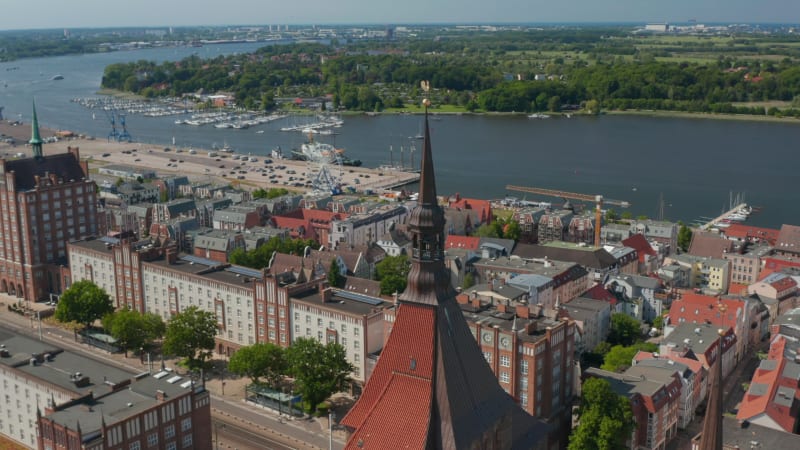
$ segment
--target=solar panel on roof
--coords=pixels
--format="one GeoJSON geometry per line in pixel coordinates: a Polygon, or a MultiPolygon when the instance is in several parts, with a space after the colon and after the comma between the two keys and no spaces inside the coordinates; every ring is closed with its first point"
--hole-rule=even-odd
{"type": "Polygon", "coordinates": [[[183,260],[191,263],[200,264],[212,267],[216,267],[222,264],[220,262],[205,258],[199,257],[192,255],[185,255],[180,258],[183,260]]]}
{"type": "Polygon", "coordinates": [[[361,294],[344,290],[340,291],[336,290],[334,294],[339,297],[364,303],[375,306],[382,304],[383,300],[378,299],[361,294]]]}
{"type": "Polygon", "coordinates": [[[259,270],[238,266],[232,266],[226,269],[226,270],[233,273],[248,277],[255,278],[262,278],[262,272],[259,270]]]}

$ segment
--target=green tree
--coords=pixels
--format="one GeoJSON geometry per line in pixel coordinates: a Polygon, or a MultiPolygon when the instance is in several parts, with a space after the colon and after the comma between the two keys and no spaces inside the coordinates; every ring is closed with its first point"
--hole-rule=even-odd
{"type": "Polygon", "coordinates": [[[519,239],[521,232],[520,226],[518,222],[508,219],[503,226],[503,238],[512,240],[516,241],[519,239]]]}
{"type": "Polygon", "coordinates": [[[631,366],[633,357],[635,356],[638,351],[654,352],[658,350],[658,346],[656,344],[640,342],[629,346],[615,345],[610,350],[605,356],[601,368],[605,370],[618,372],[626,369],[631,366]]]}
{"type": "Polygon", "coordinates": [[[134,350],[143,348],[164,335],[165,329],[165,325],[161,317],[153,313],[141,313],[137,311],[126,308],[109,314],[103,317],[102,321],[104,329],[112,336],[116,339],[118,344],[123,348],[126,358],[128,349],[134,350]]]}
{"type": "Polygon", "coordinates": [[[611,223],[616,222],[619,218],[619,216],[616,211],[612,209],[608,209],[606,212],[605,217],[607,223],[611,223]]]}
{"type": "Polygon", "coordinates": [[[599,101],[592,99],[585,102],[585,109],[588,114],[595,115],[599,115],[600,111],[599,101]]]}
{"type": "Polygon", "coordinates": [[[186,365],[190,370],[204,369],[205,363],[212,353],[215,343],[215,336],[218,330],[217,319],[213,313],[201,310],[193,306],[174,316],[167,325],[163,345],[164,352],[183,358],[186,365]]]}
{"type": "Polygon", "coordinates": [[[620,218],[624,220],[629,220],[633,219],[633,214],[629,211],[625,211],[621,214],[620,218]]]}
{"type": "Polygon", "coordinates": [[[114,307],[110,298],[104,290],[89,280],[82,280],[72,284],[61,296],[55,311],[55,319],[60,322],[76,322],[88,328],[94,321],[101,318],[107,314],[113,312],[114,307]]]}
{"type": "Polygon", "coordinates": [[[661,330],[663,329],[664,321],[664,317],[662,316],[657,316],[653,321],[653,327],[659,329],[657,330],[661,330]]]}
{"type": "Polygon", "coordinates": [[[589,378],[583,385],[583,390],[579,412],[579,426],[570,434],[568,450],[621,450],[627,448],[625,444],[634,428],[635,424],[629,398],[614,393],[608,380],[600,378],[589,378]]]}
{"type": "Polygon", "coordinates": [[[329,285],[332,287],[340,288],[344,283],[345,277],[341,275],[341,269],[338,263],[338,259],[333,259],[330,266],[327,277],[329,285]]]}
{"type": "Polygon", "coordinates": [[[637,320],[623,313],[614,313],[611,317],[610,334],[609,332],[608,341],[613,345],[630,345],[637,341],[641,336],[641,323],[637,320]]]}
{"type": "Polygon", "coordinates": [[[475,279],[474,275],[470,272],[468,272],[464,277],[461,286],[462,289],[467,289],[475,285],[475,279]]]}
{"type": "Polygon", "coordinates": [[[548,110],[552,112],[556,112],[560,111],[561,105],[561,98],[557,96],[553,96],[548,100],[547,105],[548,110]]]}
{"type": "Polygon", "coordinates": [[[693,233],[691,229],[687,226],[681,223],[677,238],[677,244],[679,249],[684,252],[688,251],[690,245],[692,240],[693,233]]]}
{"type": "Polygon", "coordinates": [[[498,232],[498,227],[494,225],[498,222],[496,221],[493,223],[487,224],[483,224],[473,231],[472,235],[479,237],[487,237],[498,238],[502,236],[498,232]]]}
{"type": "Polygon", "coordinates": [[[297,390],[302,396],[309,413],[316,412],[318,404],[342,388],[348,376],[355,368],[347,361],[344,347],[337,343],[329,343],[325,346],[313,338],[298,338],[287,350],[287,358],[290,368],[289,372],[295,379],[297,390]]]}
{"type": "Polygon", "coordinates": [[[253,383],[259,384],[261,378],[265,378],[268,385],[274,387],[278,385],[288,370],[288,364],[286,358],[286,352],[283,348],[271,343],[258,343],[252,345],[243,347],[236,351],[231,357],[228,366],[228,370],[237,375],[249,377],[253,383]]]}
{"type": "Polygon", "coordinates": [[[376,265],[376,273],[377,277],[380,282],[381,293],[384,295],[391,295],[396,292],[401,293],[405,290],[410,266],[407,255],[399,255],[395,256],[387,256],[376,265]]]}

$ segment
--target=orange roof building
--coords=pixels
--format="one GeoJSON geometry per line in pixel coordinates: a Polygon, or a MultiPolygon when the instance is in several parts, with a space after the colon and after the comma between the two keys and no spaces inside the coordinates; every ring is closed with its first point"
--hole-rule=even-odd
{"type": "Polygon", "coordinates": [[[411,257],[412,265],[406,289],[399,298],[394,325],[375,368],[359,399],[341,423],[352,430],[346,449],[360,450],[396,448],[435,449],[545,449],[548,427],[522,410],[502,388],[481,352],[455,299],[456,293],[450,284],[449,275],[444,263],[444,212],[437,203],[429,129],[426,115],[419,204],[411,213],[408,227],[413,243],[411,257]]]}

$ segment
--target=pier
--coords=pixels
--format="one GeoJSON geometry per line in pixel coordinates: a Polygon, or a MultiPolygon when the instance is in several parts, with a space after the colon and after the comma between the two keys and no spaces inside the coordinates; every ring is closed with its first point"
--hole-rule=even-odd
{"type": "Polygon", "coordinates": [[[747,203],[741,203],[736,205],[731,209],[723,213],[719,216],[699,226],[700,231],[706,231],[729,216],[747,208],[747,203]]]}

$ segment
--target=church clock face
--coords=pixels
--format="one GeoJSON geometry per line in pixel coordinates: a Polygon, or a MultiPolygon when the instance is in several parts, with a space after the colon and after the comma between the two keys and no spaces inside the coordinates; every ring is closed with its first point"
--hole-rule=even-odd
{"type": "Polygon", "coordinates": [[[505,337],[504,337],[500,339],[500,342],[502,346],[507,348],[508,347],[510,343],[509,338],[505,337]]]}
{"type": "Polygon", "coordinates": [[[484,332],[486,333],[483,333],[482,338],[485,343],[491,343],[492,341],[492,334],[488,332],[484,332]]]}

